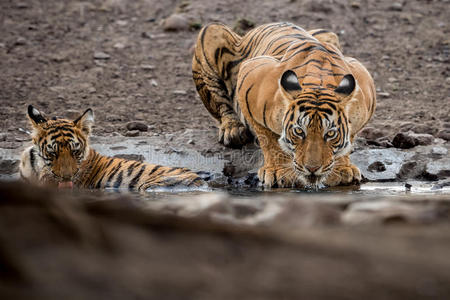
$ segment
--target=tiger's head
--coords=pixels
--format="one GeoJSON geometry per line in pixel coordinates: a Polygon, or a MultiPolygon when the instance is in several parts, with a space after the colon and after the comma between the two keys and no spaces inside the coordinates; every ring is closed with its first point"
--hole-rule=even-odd
{"type": "Polygon", "coordinates": [[[94,119],[94,115],[92,110],[88,109],[79,117],[73,121],[64,119],[53,119],[49,120],[44,117],[42,113],[31,105],[28,105],[28,116],[33,128],[32,137],[33,143],[38,150],[38,154],[42,159],[44,163],[43,169],[39,175],[39,180],[44,182],[62,187],[71,187],[79,172],[82,163],[87,157],[89,153],[88,139],[94,119]]]}
{"type": "Polygon", "coordinates": [[[288,104],[282,123],[282,131],[279,139],[279,143],[284,152],[291,157],[295,173],[304,185],[317,187],[330,175],[337,159],[351,152],[351,145],[349,129],[349,122],[344,109],[344,104],[351,100],[357,88],[357,84],[352,74],[348,74],[342,77],[336,86],[328,84],[326,88],[318,84],[309,84],[304,82],[302,87],[295,72],[287,69],[282,75],[279,82],[279,88],[282,96],[288,104]]]}

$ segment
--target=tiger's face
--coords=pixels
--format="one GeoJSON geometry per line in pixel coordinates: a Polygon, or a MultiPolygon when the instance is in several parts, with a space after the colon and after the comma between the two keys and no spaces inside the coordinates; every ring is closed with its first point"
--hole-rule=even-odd
{"type": "Polygon", "coordinates": [[[28,108],[28,116],[33,127],[32,140],[38,151],[38,154],[44,163],[39,179],[48,184],[60,187],[71,187],[79,172],[82,162],[86,159],[89,152],[88,138],[94,118],[93,113],[91,109],[86,110],[85,113],[73,121],[63,119],[51,120],[47,120],[37,109],[30,105],[28,108]]]}
{"type": "Polygon", "coordinates": [[[337,158],[348,154],[351,150],[348,119],[340,103],[344,102],[350,99],[356,87],[355,79],[351,74],[345,75],[337,87],[327,88],[301,88],[296,75],[293,71],[286,71],[279,82],[284,97],[290,101],[283,122],[279,143],[284,152],[292,159],[292,166],[295,173],[302,183],[307,186],[319,186],[332,171],[337,158]]]}

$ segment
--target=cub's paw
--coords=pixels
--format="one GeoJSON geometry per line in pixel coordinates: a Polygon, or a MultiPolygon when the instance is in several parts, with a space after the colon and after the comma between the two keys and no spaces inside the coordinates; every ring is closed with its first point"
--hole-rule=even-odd
{"type": "Polygon", "coordinates": [[[330,187],[340,185],[347,185],[353,183],[359,183],[361,180],[361,175],[360,171],[356,166],[352,164],[346,165],[339,165],[335,166],[331,174],[326,178],[325,185],[330,187]]]}
{"type": "Polygon", "coordinates": [[[219,142],[223,144],[227,147],[234,148],[240,148],[250,140],[251,135],[247,128],[238,120],[231,118],[223,118],[219,130],[219,142]]]}
{"type": "Polygon", "coordinates": [[[267,167],[263,167],[258,170],[258,176],[260,181],[265,187],[276,188],[287,188],[298,187],[300,183],[296,181],[295,173],[292,169],[282,168],[267,167]]]}

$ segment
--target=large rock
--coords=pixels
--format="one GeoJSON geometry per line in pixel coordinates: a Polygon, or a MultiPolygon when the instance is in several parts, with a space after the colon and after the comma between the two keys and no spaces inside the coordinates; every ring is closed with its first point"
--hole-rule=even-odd
{"type": "Polygon", "coordinates": [[[413,153],[391,148],[386,149],[367,149],[352,153],[350,157],[352,162],[358,166],[363,176],[370,181],[382,181],[395,180],[404,162],[413,156],[413,153]]]}
{"type": "Polygon", "coordinates": [[[426,176],[433,180],[441,179],[450,176],[450,158],[446,157],[441,159],[430,161],[426,166],[426,176]]]}

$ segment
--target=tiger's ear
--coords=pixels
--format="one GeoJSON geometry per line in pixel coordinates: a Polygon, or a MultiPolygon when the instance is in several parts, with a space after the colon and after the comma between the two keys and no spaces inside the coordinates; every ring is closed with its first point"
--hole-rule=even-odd
{"type": "Polygon", "coordinates": [[[338,86],[334,91],[339,94],[341,94],[345,96],[348,96],[352,94],[352,93],[355,89],[356,85],[356,81],[352,74],[348,74],[344,76],[338,86]]]}
{"type": "Polygon", "coordinates": [[[90,134],[92,125],[94,124],[94,114],[92,110],[92,109],[89,108],[79,117],[73,121],[76,127],[80,128],[86,135],[90,134]]]}
{"type": "Polygon", "coordinates": [[[40,111],[35,108],[31,105],[29,105],[28,108],[28,116],[30,120],[33,127],[33,128],[37,129],[41,128],[41,126],[42,124],[47,122],[47,119],[44,118],[40,111]]]}
{"type": "Polygon", "coordinates": [[[286,70],[282,75],[280,79],[279,85],[283,95],[288,99],[293,100],[297,98],[301,91],[302,90],[298,80],[298,78],[295,72],[291,70],[286,70]]]}

